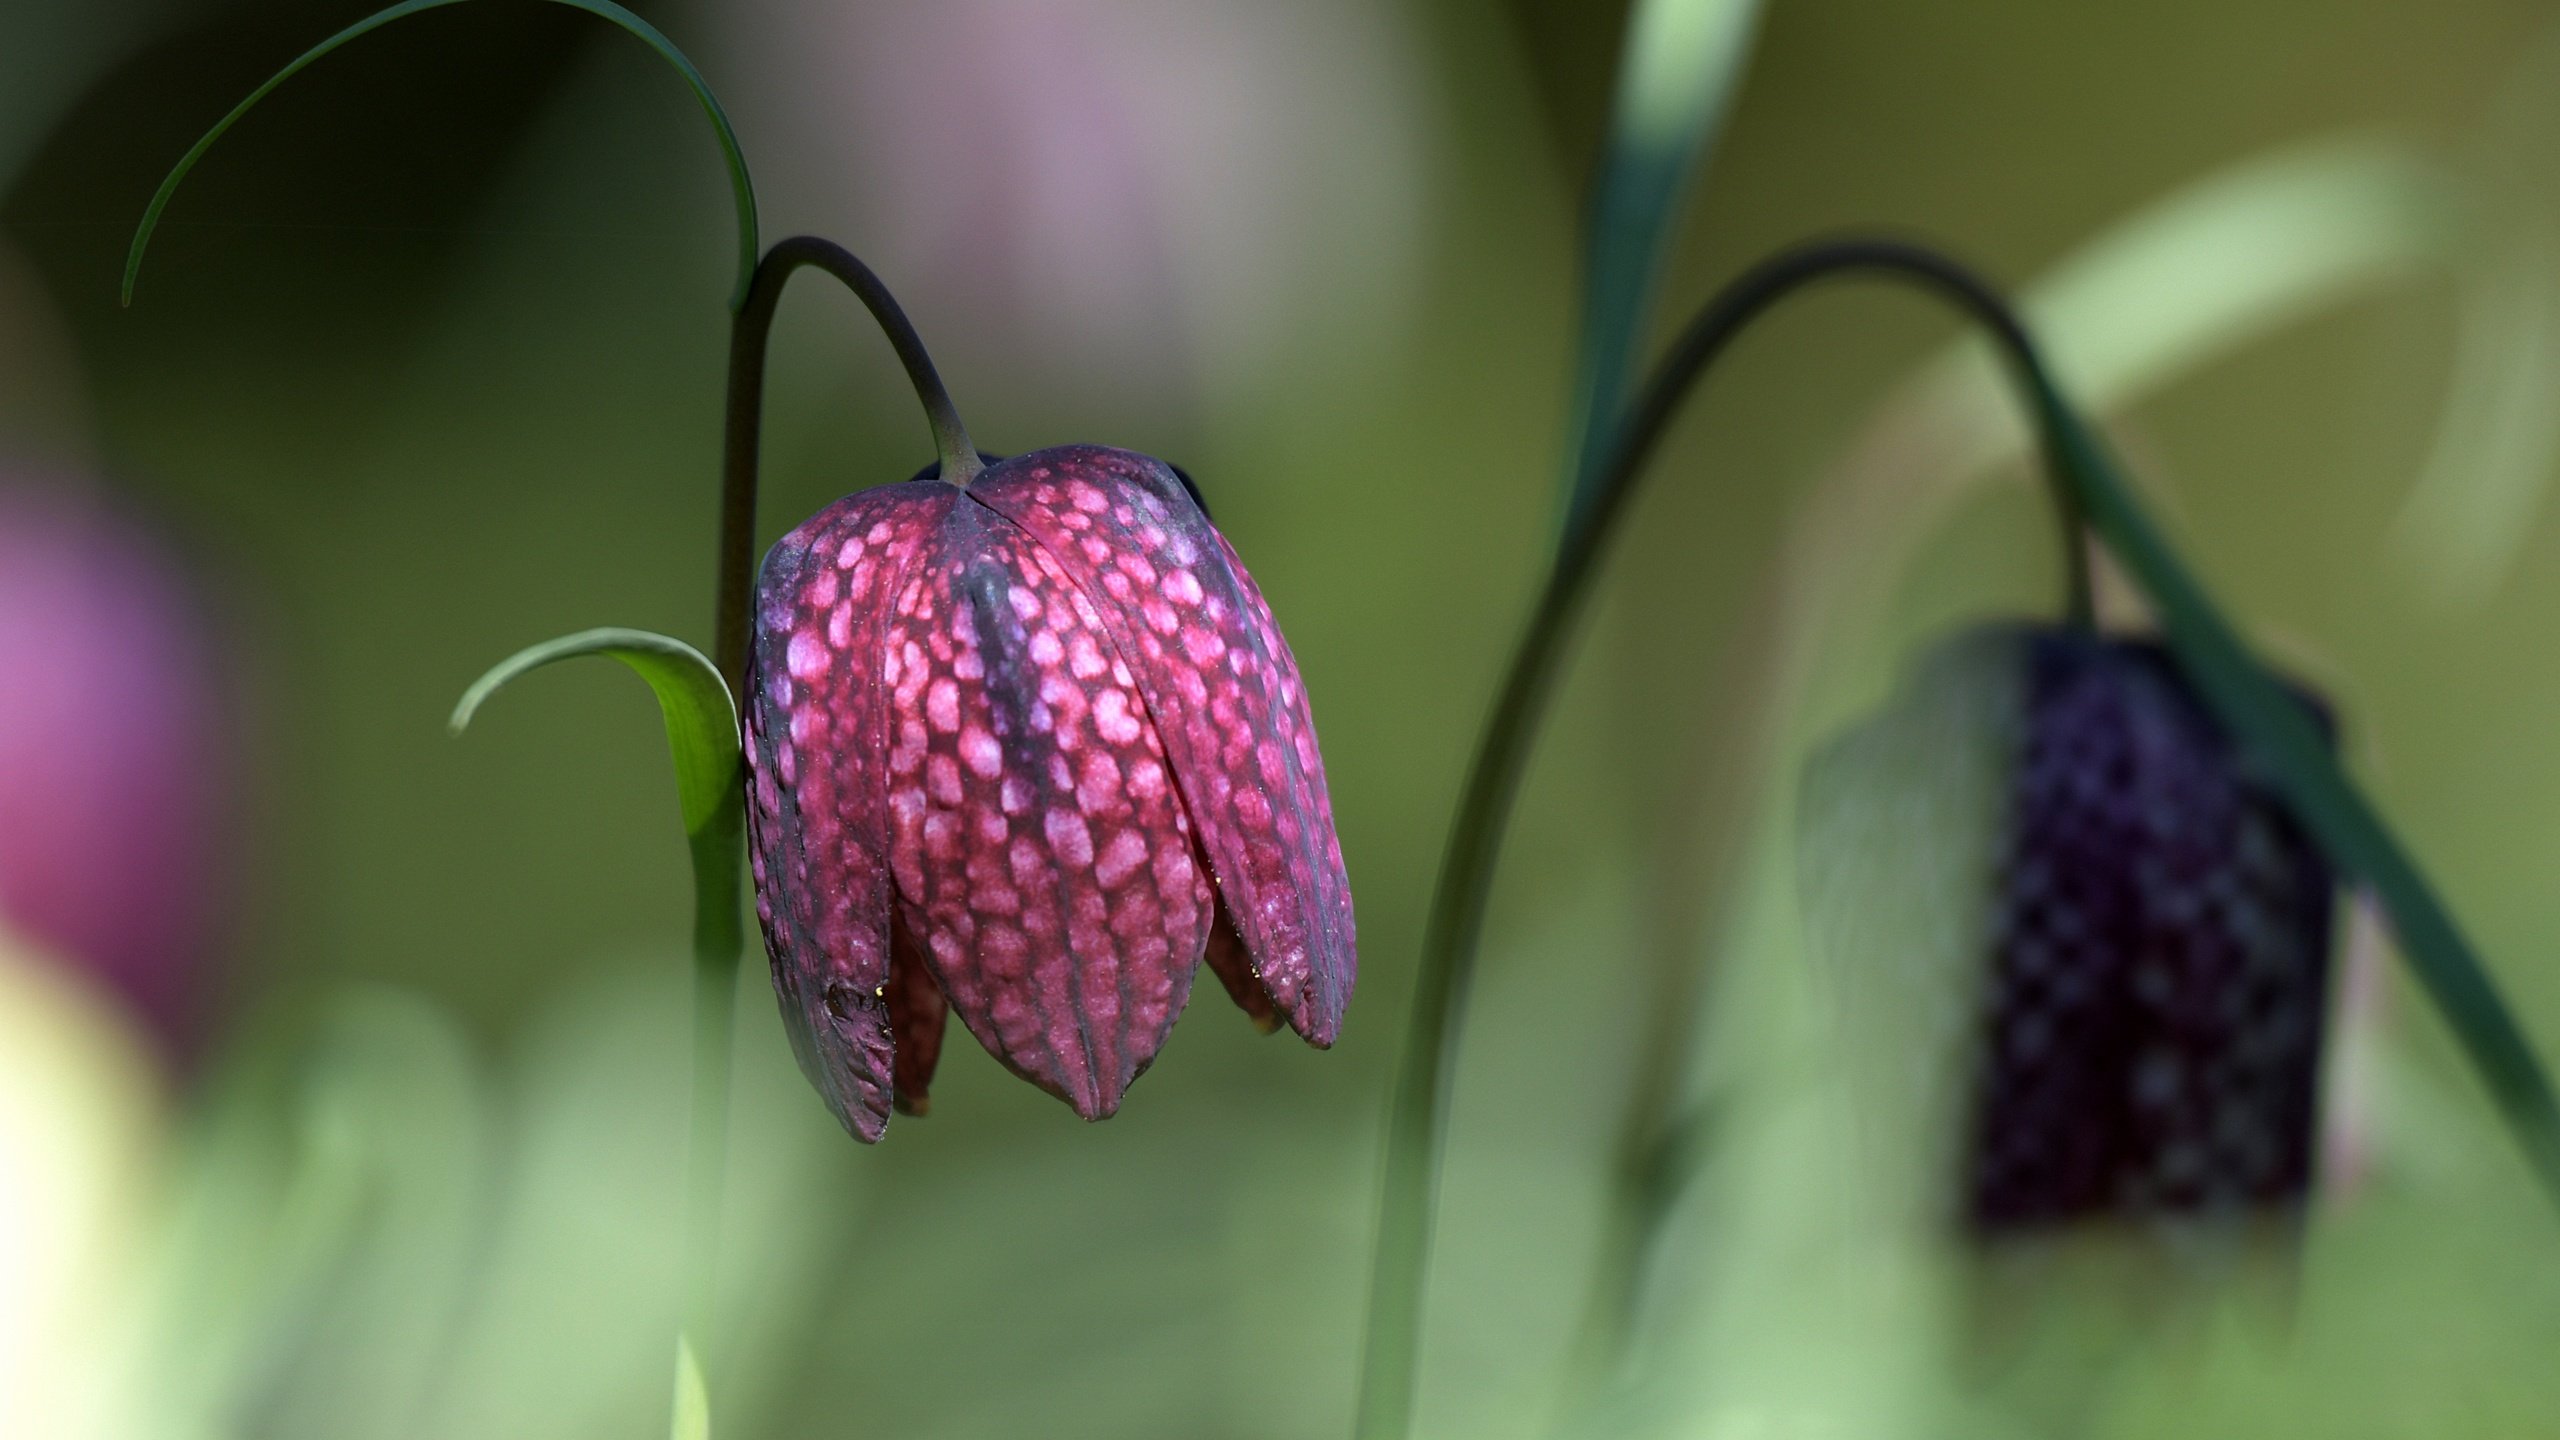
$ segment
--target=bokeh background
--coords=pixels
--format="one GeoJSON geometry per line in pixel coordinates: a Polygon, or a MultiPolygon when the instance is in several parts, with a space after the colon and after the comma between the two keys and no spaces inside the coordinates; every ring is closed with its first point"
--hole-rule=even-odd
{"type": "MultiPolygon", "coordinates": [[[[1,553],[0,596],[95,622],[67,652],[0,644],[1,852],[75,855],[63,814],[148,815],[182,835],[75,870],[111,915],[165,921],[136,960],[15,916],[0,949],[0,1423],[23,1435],[574,1437],[663,1433],[679,1265],[689,885],[657,717],[627,673],[573,666],[511,689],[456,743],[442,719],[472,676],[525,643],[605,623],[708,641],[731,218],[715,147],[677,82],[627,36],[551,5],[456,5],[369,38],[281,88],[208,156],[168,215],[131,310],[115,300],[129,230],[166,167],[241,94],[364,7],[335,0],[17,0],[0,10],[0,481],[55,538],[1,553]],[[69,729],[11,749],[7,722],[52,708],[69,729]],[[89,543],[105,578],[26,579],[89,543]]],[[[750,956],[713,1397],[721,1436],[1339,1435],[1351,1412],[1382,1117],[1444,823],[1483,707],[1553,542],[1568,429],[1583,218],[1627,18],[1608,0],[735,0],[635,5],[696,58],[738,124],[772,236],[816,230],[864,254],[899,292],[987,449],[1091,439],[1164,455],[1195,475],[1284,622],[1313,696],[1362,924],[1363,984],[1334,1053],[1264,1038],[1206,997],[1117,1119],[1088,1127],[954,1036],[929,1118],[859,1150],[799,1082],[750,956]]],[[[1798,304],[1739,348],[1678,426],[1588,626],[1512,832],[1461,1064],[1420,1405],[1423,1434],[2515,1436],[2560,1414],[2560,1232],[2429,1014],[2369,933],[2350,947],[2328,1105],[2329,1171],[2295,1253],[2239,1302],[2077,1316],[2037,1346],[1968,1340],[1925,1276],[1861,1239],[1868,1188],[1783,873],[1794,757],[1880,695],[1915,647],[1970,617],[2048,609],[2058,571],[2003,394],[1942,312],[1855,285],[1798,304]],[[1573,1382],[1627,1119],[1697,1106],[1712,1119],[1643,1255],[1625,1351],[1573,1382]]],[[[2488,952],[2531,1031],[2560,1045],[2559,607],[2560,9],[2508,0],[1902,6],[1770,0],[1664,268],[1662,325],[1773,244],[1855,226],[1937,238],[2031,298],[2068,379],[2102,412],[2191,557],[2269,650],[2339,701],[2354,761],[2488,952]]],[[[931,453],[889,354],[848,297],[806,282],[777,330],[760,538],[931,453]]]]}

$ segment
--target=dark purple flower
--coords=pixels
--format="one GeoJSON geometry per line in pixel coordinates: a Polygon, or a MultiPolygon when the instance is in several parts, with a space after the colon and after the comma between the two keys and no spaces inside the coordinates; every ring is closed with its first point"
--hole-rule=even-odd
{"type": "MultiPolygon", "coordinates": [[[[1863,834],[1917,867],[1932,841],[1956,846],[1970,789],[1987,802],[1977,855],[1932,877],[1976,959],[1951,977],[1971,1060],[1955,1104],[1960,1208],[1973,1231],[1989,1237],[2095,1218],[2213,1217],[2285,1209],[2304,1198],[2312,1177],[2316,1097],[2331,945],[2334,878],[2324,858],[2155,643],[2020,627],[1977,632],[1940,654],[1894,706],[1815,762],[1807,814],[1867,813],[1863,834]],[[1897,745],[1908,753],[1898,781],[1874,762],[1897,745]],[[1963,780],[1969,746],[1987,780],[1963,780]]],[[[1860,828],[1817,820],[1811,830],[1852,849],[1860,828]]],[[[1808,854],[1808,866],[1836,871],[1855,857],[1808,854]]],[[[1861,904],[1833,878],[1825,908],[1861,904]]]]}
{"type": "Polygon", "coordinates": [[[2335,882],[2324,858],[2189,690],[2158,645],[2039,634],[2027,646],[2025,746],[2017,767],[2013,831],[1995,912],[1969,1186],[1973,1221],[1992,1231],[2104,1213],[2215,1212],[2298,1201],[2309,1187],[2335,882]]]}
{"type": "Polygon", "coordinates": [[[1297,664],[1252,579],[1169,466],[1132,452],[1073,445],[996,462],[962,487],[931,479],[864,490],[829,507],[776,543],[761,571],[746,706],[749,826],[759,910],[784,1015],[804,1067],[850,1132],[876,1140],[893,1106],[921,1113],[949,1008],[1004,1064],[1093,1119],[1110,1115],[1162,1044],[1204,955],[1236,1001],[1266,1029],[1284,1022],[1318,1047],[1334,1042],[1355,978],[1353,910],[1297,664]]]}
{"type": "Polygon", "coordinates": [[[0,925],[87,970],[124,998],[165,1042],[182,1047],[195,1036],[218,909],[220,821],[226,792],[221,697],[208,629],[174,559],[130,524],[70,490],[0,487],[0,925]]]}

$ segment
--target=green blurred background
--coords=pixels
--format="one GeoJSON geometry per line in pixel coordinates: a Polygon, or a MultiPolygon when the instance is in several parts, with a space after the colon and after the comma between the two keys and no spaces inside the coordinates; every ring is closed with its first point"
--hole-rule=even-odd
{"type": "MultiPolygon", "coordinates": [[[[602,623],[708,640],[730,221],[716,150],[677,83],[630,39],[556,6],[458,5],[369,38],[285,86],[212,152],[169,213],[130,311],[115,302],[126,237],[164,169],[234,100],[361,5],[12,0],[0,34],[0,454],[103,477],[186,545],[237,648],[246,808],[232,849],[244,886],[209,1059],[115,1092],[117,1251],[148,1293],[146,1383],[116,1386],[168,1434],[251,1435],[661,1434],[683,1130],[685,862],[657,719],[628,674],[574,666],[512,689],[457,744],[441,722],[468,680],[523,644],[602,623]]],[[[736,0],[635,6],[695,56],[737,121],[773,236],[812,229],[865,254],[899,292],[987,449],[1093,440],[1162,454],[1193,473],[1285,624],[1312,693],[1361,922],[1364,977],[1334,1053],[1264,1039],[1206,997],[1117,1119],[1089,1128],[954,1035],[929,1119],[858,1151],[798,1081],[751,955],[715,1399],[721,1435],[1338,1435],[1354,1382],[1380,1121],[1444,822],[1487,695],[1552,544],[1572,360],[1579,233],[1625,16],[1607,2],[736,0]]],[[[1513,830],[1461,1067],[1420,1414],[1433,1436],[1548,1434],[1602,1216],[1607,1162],[1662,1010],[1702,1012],[1684,1086],[1718,1099],[1717,1145],[1656,1255],[1620,1402],[1571,1418],[1602,1433],[2529,1435],[2560,1415],[2560,1234],[2414,993],[2360,1022],[2368,1169],[2317,1204],[2283,1313],[2097,1342],[2066,1416],[1971,1398],[1910,1299],[1823,1228],[1859,1178],[1816,1102],[1819,1045],[1763,865],[1795,748],[1876,697],[1911,647],[1965,617],[2045,608],[2057,572],[1996,386],[1947,354],[1946,315],[1866,287],[1800,303],[1741,347],[1679,424],[1595,612],[1513,830]]],[[[2560,743],[2560,519],[2544,501],[2560,354],[2560,9],[2508,1],[1905,6],[1769,0],[1733,109],[1672,244],[1661,329],[1759,251],[1808,233],[1877,226],[1939,239],[2022,291],[2180,195],[2246,210],[2171,268],[2124,266],[2052,338],[2071,380],[2167,331],[2151,371],[2090,387],[2190,556],[2270,650],[2341,702],[2354,758],[2547,1042],[2560,1042],[2560,743]],[[2287,207],[2284,185],[2328,163],[2346,199],[2287,207]]],[[[804,281],[777,331],[760,541],[846,491],[905,477],[931,452],[888,353],[848,298],[804,281]]]]}

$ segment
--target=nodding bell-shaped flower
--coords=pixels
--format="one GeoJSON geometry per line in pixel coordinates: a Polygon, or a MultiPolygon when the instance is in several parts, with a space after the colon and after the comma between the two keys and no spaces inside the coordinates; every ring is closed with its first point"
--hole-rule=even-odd
{"type": "Polygon", "coordinates": [[[1955,1200],[1969,1231],[1986,1239],[2097,1219],[2179,1222],[2287,1212],[2309,1188],[2334,907],[2332,868],[2157,644],[2069,629],[2002,626],[1976,631],[1937,652],[1891,706],[1818,756],[1806,782],[1807,868],[1819,940],[1844,985],[1879,985],[1881,1006],[1938,1011],[1953,1063],[1944,1120],[1956,1145],[1955,1200]]]}
{"type": "Polygon", "coordinates": [[[758,585],[745,714],[751,865],[780,1002],[802,1064],[846,1128],[866,1142],[883,1133],[891,1107],[922,1114],[950,1009],[1005,1066],[1094,1119],[1110,1116],[1162,1045],[1204,956],[1239,1006],[1267,1031],[1284,1022],[1319,1048],[1334,1043],[1355,978],[1353,910],[1298,666],[1258,589],[1175,470],[1142,454],[1073,445],[996,461],[958,485],[927,475],[849,495],[790,532],[767,555],[758,585]]]}

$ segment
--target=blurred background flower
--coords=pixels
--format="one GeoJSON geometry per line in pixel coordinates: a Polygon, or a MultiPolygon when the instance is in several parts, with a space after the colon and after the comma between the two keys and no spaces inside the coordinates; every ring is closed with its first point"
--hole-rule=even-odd
{"type": "Polygon", "coordinates": [[[845,237],[920,310],[938,349],[995,369],[1005,385],[1034,388],[1072,430],[1049,440],[1104,440],[1106,421],[1138,408],[1250,405],[1282,368],[1362,363],[1403,339],[1428,211],[1433,77],[1399,8],[1333,0],[1276,6],[1240,0],[891,0],[820,8],[783,0],[736,5],[726,43],[764,58],[763,83],[741,101],[741,120],[789,191],[775,222],[845,237]]]}
{"type": "Polygon", "coordinates": [[[73,963],[0,931],[0,1435],[12,1440],[97,1440],[108,1435],[125,1372],[134,1291],[145,1279],[145,1242],[161,1174],[168,1116],[157,1064],[121,1005],[73,963]]]}
{"type": "Polygon", "coordinates": [[[167,548],[97,498],[51,478],[20,475],[0,490],[0,672],[9,682],[0,707],[0,922],[40,948],[88,970],[174,1052],[201,1039],[235,838],[224,831],[232,768],[218,641],[200,598],[167,548]]]}

